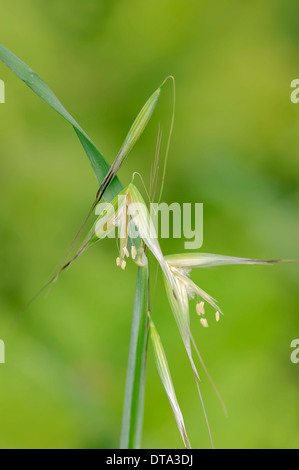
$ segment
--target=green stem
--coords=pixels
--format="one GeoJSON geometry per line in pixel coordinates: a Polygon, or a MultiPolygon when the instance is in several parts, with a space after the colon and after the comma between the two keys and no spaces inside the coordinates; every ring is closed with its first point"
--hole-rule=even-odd
{"type": "Polygon", "coordinates": [[[143,418],[145,379],[148,327],[147,311],[148,301],[148,266],[138,268],[132,325],[128,362],[126,384],[123,413],[121,435],[120,448],[125,449],[133,449],[140,448],[143,418]]]}

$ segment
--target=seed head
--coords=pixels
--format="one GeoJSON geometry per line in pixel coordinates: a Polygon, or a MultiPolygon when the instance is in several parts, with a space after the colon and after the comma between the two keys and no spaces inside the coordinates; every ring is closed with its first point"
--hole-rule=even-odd
{"type": "Polygon", "coordinates": [[[208,327],[208,323],[206,319],[207,318],[201,318],[200,321],[203,327],[206,328],[208,327]]]}

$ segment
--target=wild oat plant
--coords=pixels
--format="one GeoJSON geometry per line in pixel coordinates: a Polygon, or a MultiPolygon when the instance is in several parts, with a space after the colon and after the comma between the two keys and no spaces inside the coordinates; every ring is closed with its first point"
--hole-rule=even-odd
{"type": "MultiPolygon", "coordinates": [[[[167,77],[148,99],[132,125],[116,158],[110,167],[99,150],[85,132],[67,111],[51,90],[35,72],[4,46],[0,44],[0,59],[41,98],[67,120],[73,127],[82,145],[95,173],[99,186],[95,200],[82,226],[64,257],[71,256],[67,262],[63,261],[55,273],[12,322],[14,322],[46,288],[56,281],[61,272],[67,268],[88,248],[112,234],[116,237],[117,247],[116,264],[124,270],[129,259],[137,265],[137,278],[125,393],[120,445],[121,448],[139,448],[141,443],[147,340],[149,336],[153,347],[157,369],[166,393],[185,447],[191,448],[183,417],[176,395],[165,352],[151,315],[149,297],[149,270],[148,257],[150,253],[155,257],[162,271],[170,307],[180,333],[190,364],[201,403],[212,447],[213,441],[200,388],[200,380],[193,353],[197,358],[203,370],[208,376],[226,412],[224,403],[205,366],[191,332],[189,316],[189,299],[196,298],[196,312],[203,327],[208,328],[208,321],[205,315],[205,303],[209,304],[215,312],[215,321],[218,322],[223,314],[215,299],[194,283],[190,277],[192,269],[235,264],[273,264],[284,260],[260,260],[201,253],[189,253],[164,255],[161,250],[154,224],[146,203],[134,182],[137,177],[134,173],[130,184],[123,188],[117,176],[117,172],[143,132],[153,113],[165,84],[171,79],[173,86],[173,111],[163,170],[159,201],[161,197],[171,136],[173,130],[175,94],[173,77],[167,77]],[[85,240],[80,245],[73,256],[70,255],[91,215],[95,212],[98,216],[85,240]]],[[[149,200],[154,201],[157,188],[158,159],[162,133],[159,129],[155,161],[152,167],[149,200]]]]}

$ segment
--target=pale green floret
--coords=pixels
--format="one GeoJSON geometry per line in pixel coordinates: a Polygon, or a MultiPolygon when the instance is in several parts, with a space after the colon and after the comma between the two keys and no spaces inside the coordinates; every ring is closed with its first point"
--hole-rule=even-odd
{"type": "Polygon", "coordinates": [[[189,269],[211,267],[224,265],[259,264],[265,264],[278,263],[284,260],[260,260],[247,258],[233,257],[221,255],[205,253],[188,253],[186,254],[177,254],[165,256],[165,260],[172,266],[179,268],[189,269]]]}
{"type": "Polygon", "coordinates": [[[138,230],[141,239],[143,240],[145,244],[153,254],[159,263],[173,290],[174,287],[173,284],[173,277],[169,267],[165,260],[159,244],[158,239],[155,228],[144,200],[135,185],[131,183],[128,189],[132,205],[130,205],[130,215],[136,226],[138,230]]]}
{"type": "Polygon", "coordinates": [[[150,334],[154,351],[156,364],[159,375],[166,392],[176,420],[178,428],[182,437],[184,444],[186,448],[191,448],[191,446],[187,434],[182,413],[178,403],[174,388],[171,377],[167,360],[164,349],[159,336],[152,320],[149,320],[150,334]]]}
{"type": "MultiPolygon", "coordinates": [[[[252,265],[259,264],[268,264],[282,262],[282,260],[261,260],[246,258],[234,257],[204,253],[188,253],[186,254],[177,254],[165,256],[165,260],[174,274],[180,278],[182,282],[184,282],[191,298],[197,295],[210,304],[216,310],[216,321],[219,322],[219,312],[223,315],[222,311],[217,304],[216,300],[213,298],[199,287],[188,277],[193,268],[204,268],[228,265],[237,265],[248,264],[252,265]]],[[[198,314],[204,314],[203,306],[202,302],[196,306],[196,310],[198,314]]],[[[206,321],[201,321],[202,325],[206,327],[206,321]]]]}
{"type": "Polygon", "coordinates": [[[137,117],[131,127],[126,137],[124,142],[121,147],[115,161],[115,172],[117,170],[123,161],[130,152],[143,132],[151,117],[153,113],[159,99],[161,92],[161,87],[159,87],[151,96],[145,104],[139,113],[137,117]]]}

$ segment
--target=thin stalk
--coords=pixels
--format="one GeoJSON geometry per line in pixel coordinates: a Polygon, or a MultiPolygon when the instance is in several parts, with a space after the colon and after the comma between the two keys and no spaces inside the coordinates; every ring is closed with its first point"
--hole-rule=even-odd
{"type": "Polygon", "coordinates": [[[144,401],[145,377],[147,350],[148,326],[147,310],[148,304],[148,265],[138,268],[133,315],[129,353],[126,382],[120,445],[120,449],[135,449],[140,448],[142,431],[144,401]]]}

